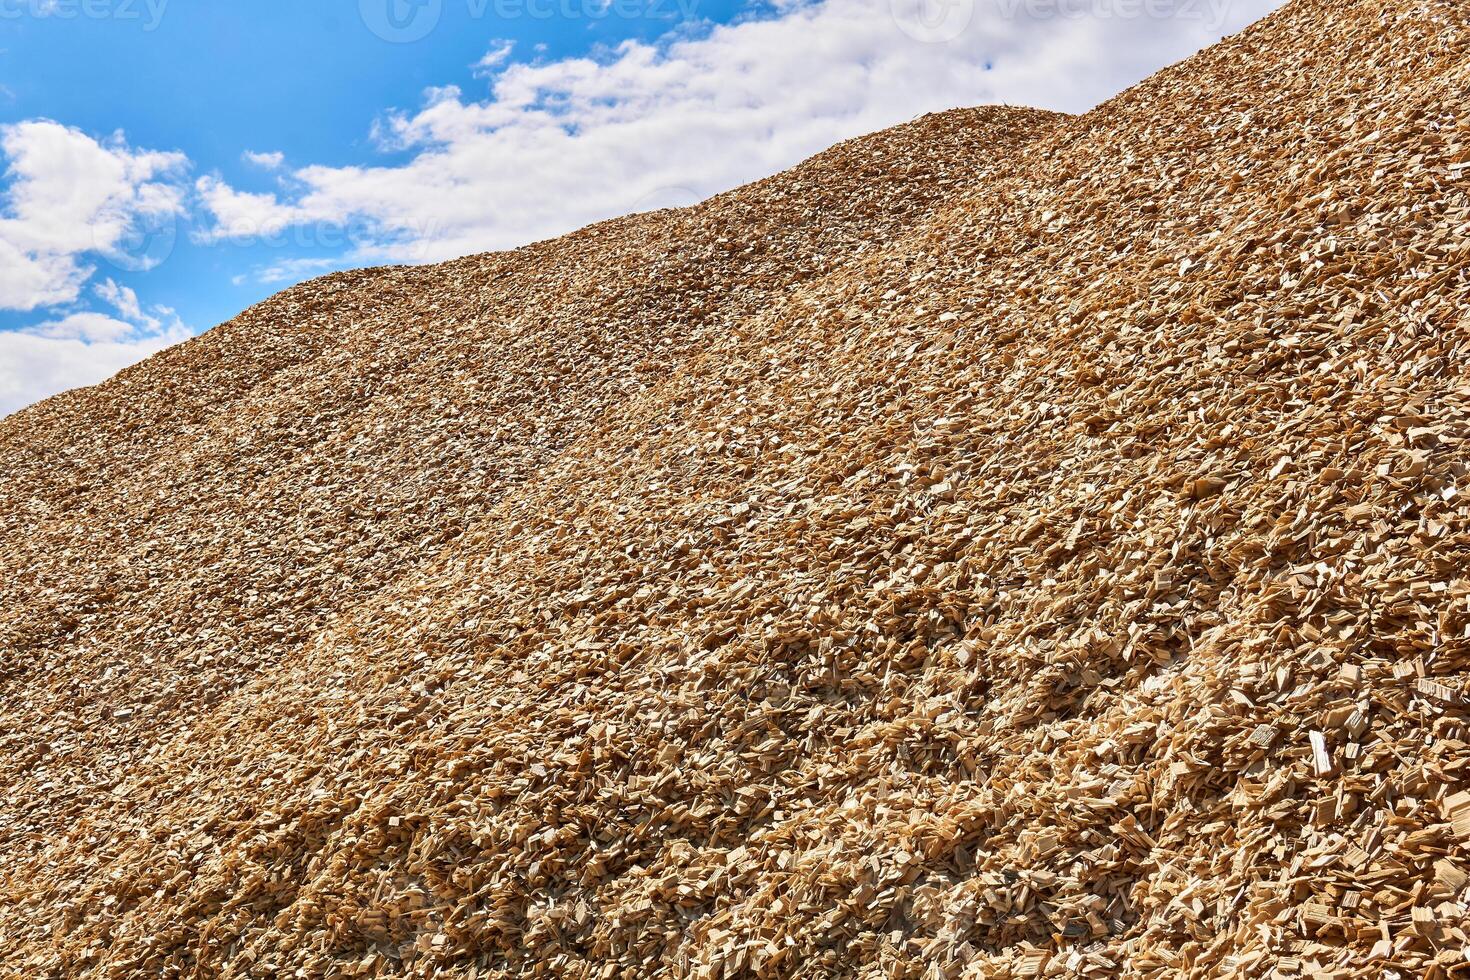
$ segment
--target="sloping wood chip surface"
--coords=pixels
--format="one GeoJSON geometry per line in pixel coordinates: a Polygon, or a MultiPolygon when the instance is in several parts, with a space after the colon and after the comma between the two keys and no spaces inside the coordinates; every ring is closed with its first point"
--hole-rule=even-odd
{"type": "Polygon", "coordinates": [[[1078,118],[1004,107],[951,111],[839,146],[788,172],[690,208],[612,220],[552,242],[428,267],[360,270],[302,284],[98,387],[57,397],[0,423],[0,973],[13,978],[641,977],[1450,977],[1470,975],[1470,477],[1470,4],[1445,0],[1298,0],[1276,15],[1078,118]]]}

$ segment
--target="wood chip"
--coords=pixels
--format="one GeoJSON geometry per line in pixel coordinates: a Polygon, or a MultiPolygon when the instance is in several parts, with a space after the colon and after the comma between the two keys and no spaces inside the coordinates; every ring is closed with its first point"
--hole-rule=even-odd
{"type": "Polygon", "coordinates": [[[689,208],[621,217],[545,243],[433,265],[346,271],[297,286],[116,376],[0,421],[0,972],[9,977],[569,977],[1448,977],[1464,975],[1470,851],[1470,233],[1470,4],[1448,0],[1294,0],[1266,20],[1078,117],[1001,106],[940,113],[840,145],[786,172],[689,208]]]}

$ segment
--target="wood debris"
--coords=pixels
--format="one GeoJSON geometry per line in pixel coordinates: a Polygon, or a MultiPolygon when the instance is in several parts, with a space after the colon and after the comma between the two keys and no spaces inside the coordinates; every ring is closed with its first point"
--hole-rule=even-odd
{"type": "Polygon", "coordinates": [[[1297,0],[1267,20],[1077,118],[1001,107],[944,113],[840,146],[786,173],[692,207],[608,221],[549,243],[427,267],[363,270],[305,283],[94,388],[62,395],[0,422],[0,855],[0,976],[24,977],[1465,977],[1470,856],[1470,272],[1470,5],[1448,0],[1297,0]]]}

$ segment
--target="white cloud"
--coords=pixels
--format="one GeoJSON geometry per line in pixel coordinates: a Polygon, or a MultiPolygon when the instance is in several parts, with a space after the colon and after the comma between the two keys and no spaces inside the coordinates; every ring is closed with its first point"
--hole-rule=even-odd
{"type": "Polygon", "coordinates": [[[53,339],[68,340],[81,340],[87,342],[116,342],[128,337],[135,331],[132,324],[105,314],[89,311],[83,311],[66,315],[60,319],[40,324],[29,331],[37,336],[53,339]]]}
{"type": "Polygon", "coordinates": [[[85,309],[78,303],[100,257],[126,269],[141,270],[156,265],[172,246],[174,222],[185,212],[186,186],[181,180],[188,164],[184,155],[130,148],[120,134],[102,141],[50,120],[32,120],[0,127],[0,149],[8,163],[0,197],[0,309],[31,311],[62,307],[59,311],[23,329],[0,331],[0,413],[7,413],[62,389],[96,383],[132,363],[190,335],[173,311],[161,306],[144,311],[134,290],[108,278],[93,286],[92,293],[114,311],[109,313],[85,309]]]}
{"type": "Polygon", "coordinates": [[[66,302],[75,298],[91,270],[80,265],[71,253],[32,252],[6,239],[4,231],[0,229],[0,309],[30,310],[40,306],[66,302]]]}
{"type": "Polygon", "coordinates": [[[294,172],[296,191],[286,196],[242,195],[221,184],[204,197],[224,234],[238,225],[363,220],[382,235],[357,251],[358,258],[419,261],[524,244],[669,198],[703,197],[776,171],[845,138],[898,123],[927,111],[988,102],[1082,111],[1168,63],[1188,55],[1278,6],[1279,0],[1150,0],[973,0],[789,0],[773,14],[653,45],[631,41],[596,57],[509,64],[509,44],[496,41],[474,71],[494,74],[488,99],[468,99],[454,86],[431,89],[417,113],[390,115],[374,129],[380,144],[415,154],[398,166],[306,167],[294,172]]]}
{"type": "Polygon", "coordinates": [[[507,39],[498,39],[491,42],[490,46],[485,55],[473,66],[476,75],[481,76],[491,74],[508,59],[514,48],[514,41],[507,39]]]}
{"type": "Polygon", "coordinates": [[[136,322],[142,321],[144,317],[135,291],[129,287],[119,284],[109,278],[93,288],[96,295],[115,309],[128,320],[136,322]]]}
{"type": "Polygon", "coordinates": [[[228,239],[242,239],[276,235],[292,225],[311,220],[303,208],[281,203],[273,194],[242,192],[231,187],[218,176],[208,175],[197,179],[195,186],[199,201],[213,220],[213,225],[196,233],[196,240],[205,243],[228,239]]]}
{"type": "Polygon", "coordinates": [[[0,416],[6,415],[43,398],[64,390],[99,383],[124,368],[188,337],[189,333],[182,326],[162,333],[148,334],[135,331],[119,333],[111,339],[87,339],[80,334],[91,328],[77,327],[78,336],[49,336],[40,330],[0,331],[0,416]]]}
{"type": "Polygon", "coordinates": [[[272,171],[282,166],[285,158],[283,152],[256,152],[247,150],[242,153],[242,159],[255,166],[272,171]]]}
{"type": "Polygon", "coordinates": [[[74,311],[21,330],[0,331],[0,417],[57,392],[101,382],[122,369],[192,335],[173,310],[161,305],[142,310],[134,290],[108,279],[93,290],[116,311],[116,316],[88,310],[74,311]]]}
{"type": "Polygon", "coordinates": [[[347,268],[351,263],[338,258],[295,258],[256,268],[254,274],[256,281],[265,284],[292,283],[298,282],[307,277],[347,268]]]}
{"type": "Polygon", "coordinates": [[[0,309],[27,310],[74,301],[93,270],[84,257],[93,253],[124,263],[146,264],[147,256],[130,254],[141,228],[172,220],[183,212],[184,191],[176,179],[188,164],[182,154],[130,149],[119,135],[102,143],[73,128],[45,119],[0,126],[0,150],[9,162],[6,187],[0,199],[0,309]]]}

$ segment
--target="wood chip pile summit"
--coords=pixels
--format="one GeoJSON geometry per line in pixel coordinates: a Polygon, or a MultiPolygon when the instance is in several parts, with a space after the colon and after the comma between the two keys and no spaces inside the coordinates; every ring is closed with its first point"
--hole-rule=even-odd
{"type": "Polygon", "coordinates": [[[944,113],[840,146],[788,172],[693,207],[609,221],[550,243],[423,268],[362,270],[300,285],[99,387],[61,396],[0,422],[0,975],[8,977],[1446,977],[1470,975],[1470,505],[1466,505],[1470,328],[1470,6],[1446,0],[1301,0],[1079,118],[998,107],[944,113]]]}

